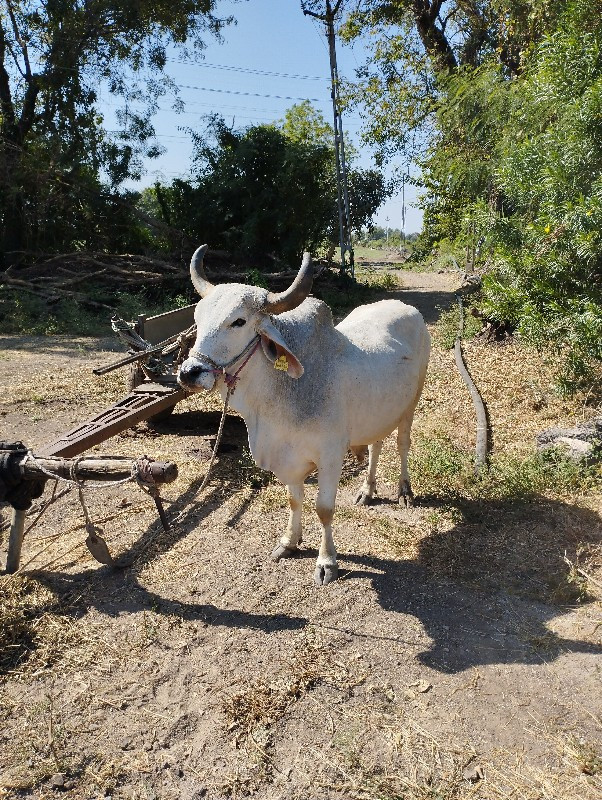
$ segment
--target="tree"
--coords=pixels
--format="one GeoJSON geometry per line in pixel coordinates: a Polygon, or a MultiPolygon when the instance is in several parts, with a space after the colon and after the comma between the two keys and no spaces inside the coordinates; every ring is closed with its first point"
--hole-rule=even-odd
{"type": "Polygon", "coordinates": [[[602,25],[598,3],[586,0],[568,6],[555,31],[538,43],[531,56],[519,86],[513,87],[511,111],[499,129],[496,145],[496,174],[500,192],[505,199],[505,207],[496,210],[475,201],[473,215],[486,242],[492,268],[485,280],[485,309],[493,318],[514,323],[523,337],[541,347],[552,347],[565,357],[561,384],[566,391],[600,382],[596,372],[602,358],[602,25]]]}
{"type": "Polygon", "coordinates": [[[523,338],[541,347],[555,347],[564,357],[563,387],[570,390],[592,381],[602,358],[602,240],[599,235],[602,225],[602,112],[602,26],[599,0],[576,0],[570,3],[541,0],[529,5],[513,0],[473,4],[458,0],[443,3],[369,0],[359,3],[347,22],[346,35],[353,38],[369,25],[374,34],[374,59],[362,72],[355,96],[364,95],[372,120],[366,136],[380,146],[384,155],[401,147],[418,154],[425,214],[421,248],[465,245],[471,236],[487,263],[483,305],[489,317],[513,324],[523,338]],[[421,12],[427,13],[429,29],[421,28],[421,12]]]}
{"type": "MultiPolygon", "coordinates": [[[[10,260],[17,260],[17,251],[32,247],[58,244],[52,230],[56,216],[72,220],[86,204],[86,198],[92,197],[103,207],[99,176],[103,173],[110,187],[117,187],[125,178],[138,175],[141,167],[138,156],[158,153],[150,120],[158,98],[165,90],[165,82],[158,79],[166,62],[166,48],[171,44],[188,44],[195,49],[202,47],[202,35],[207,32],[217,34],[225,21],[214,15],[215,0],[175,0],[171,2],[98,0],[6,0],[0,14],[0,174],[2,179],[0,201],[1,243],[10,260]],[[123,101],[120,134],[110,137],[104,129],[97,107],[99,86],[123,101]],[[141,90],[142,74],[150,76],[141,90]]],[[[59,244],[76,246],[77,233],[65,231],[65,240],[59,244]]]]}
{"type": "MultiPolygon", "coordinates": [[[[192,243],[202,239],[246,258],[262,259],[270,255],[295,264],[305,248],[315,252],[321,244],[337,240],[338,222],[334,154],[331,129],[309,104],[304,103],[290,109],[281,124],[252,126],[239,132],[228,128],[221,118],[214,116],[204,136],[195,135],[195,168],[198,176],[194,182],[175,181],[169,186],[157,186],[154,190],[158,211],[166,223],[181,228],[192,243]]],[[[382,176],[377,170],[357,170],[350,172],[352,207],[357,216],[354,221],[358,228],[368,223],[388,191],[382,176]]]]}
{"type": "Polygon", "coordinates": [[[334,131],[331,125],[327,123],[322,114],[312,106],[308,99],[294,105],[286,111],[284,120],[276,124],[287,138],[293,142],[322,147],[330,149],[334,155],[334,131]]]}
{"type": "Polygon", "coordinates": [[[379,148],[383,158],[404,153],[409,159],[424,152],[437,125],[436,111],[446,101],[445,80],[458,71],[476,69],[487,63],[496,63],[504,76],[510,79],[520,74],[525,57],[546,32],[552,30],[564,3],[559,0],[430,0],[357,0],[340,31],[347,42],[364,35],[371,54],[365,65],[359,70],[357,83],[347,86],[347,101],[359,106],[366,123],[365,140],[379,148]]]}

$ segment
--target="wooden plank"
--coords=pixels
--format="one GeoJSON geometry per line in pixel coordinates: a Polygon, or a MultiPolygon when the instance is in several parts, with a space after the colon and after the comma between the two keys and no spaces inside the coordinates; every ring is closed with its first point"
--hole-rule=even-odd
{"type": "Polygon", "coordinates": [[[128,395],[90,419],[63,435],[56,441],[37,450],[40,456],[52,456],[73,457],[145,420],[150,418],[185,398],[187,393],[176,385],[166,386],[154,383],[144,383],[128,395]]]}
{"type": "Polygon", "coordinates": [[[194,313],[197,303],[191,305],[150,317],[144,317],[143,322],[139,317],[138,324],[138,333],[145,339],[152,344],[157,344],[167,339],[188,329],[194,322],[194,313]]]}

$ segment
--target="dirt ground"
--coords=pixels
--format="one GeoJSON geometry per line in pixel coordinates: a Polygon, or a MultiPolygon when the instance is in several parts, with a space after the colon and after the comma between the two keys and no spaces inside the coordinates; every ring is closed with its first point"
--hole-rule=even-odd
{"type": "MultiPolygon", "coordinates": [[[[530,499],[453,494],[437,483],[437,468],[453,471],[445,462],[448,443],[469,453],[474,444],[474,419],[468,395],[454,367],[452,354],[436,345],[413,433],[417,455],[412,478],[420,503],[410,511],[395,504],[396,470],[393,444],[387,441],[379,472],[379,502],[367,508],[352,505],[362,469],[349,459],[341,483],[334,529],[342,577],[321,590],[311,582],[319,538],[312,506],[316,483],[308,482],[302,556],[275,564],[268,557],[287,520],[284,488],[255,468],[247,452],[244,423],[232,415],[226,423],[224,443],[208,487],[199,495],[219,419],[218,399],[194,397],[180,404],[171,418],[152,427],[142,424],[104,444],[101,452],[176,461],[179,479],[162,490],[172,530],[163,532],[151,500],[132,484],[86,494],[91,514],[119,562],[118,570],[96,563],[85,548],[81,509],[73,491],[53,506],[26,537],[20,574],[0,577],[0,608],[13,626],[2,640],[0,675],[0,798],[107,798],[139,800],[187,800],[255,797],[259,800],[434,800],[507,798],[593,800],[602,797],[602,526],[600,493],[580,488],[570,496],[551,485],[530,499]],[[563,560],[564,554],[591,577],[587,593],[571,593],[582,577],[563,560]]],[[[122,375],[93,378],[90,368],[116,358],[111,340],[9,337],[0,340],[2,440],[23,439],[33,450],[123,395],[122,375]]],[[[552,392],[550,366],[518,344],[487,345],[476,340],[465,345],[469,366],[489,407],[496,455],[509,458],[532,452],[534,433],[553,424],[571,424],[590,413],[580,400],[562,401],[552,392]]],[[[402,272],[394,295],[419,307],[435,333],[440,310],[452,304],[458,275],[402,272]]],[[[0,561],[6,557],[6,525],[0,561]]]]}

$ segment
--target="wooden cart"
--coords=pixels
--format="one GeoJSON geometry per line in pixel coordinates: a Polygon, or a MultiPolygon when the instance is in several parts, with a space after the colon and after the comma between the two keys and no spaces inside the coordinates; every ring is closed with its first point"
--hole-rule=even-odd
{"type": "MultiPolygon", "coordinates": [[[[144,420],[156,419],[171,413],[177,403],[187,395],[177,383],[176,376],[179,364],[189,349],[195,304],[151,317],[140,316],[133,326],[114,319],[114,328],[125,341],[135,340],[130,355],[106,367],[94,370],[95,374],[102,374],[120,367],[127,367],[126,387],[130,392],[115,403],[38,450],[31,460],[22,449],[6,457],[11,459],[13,472],[17,469],[24,481],[39,482],[48,479],[48,474],[40,471],[39,465],[65,476],[73,473],[81,480],[99,479],[120,480],[128,473],[123,459],[99,462],[93,458],[69,461],[95,446],[144,420]]],[[[19,568],[26,510],[14,507],[9,538],[6,572],[13,573],[19,568]]],[[[151,479],[157,484],[172,481],[177,475],[176,464],[152,462],[151,479]]],[[[158,503],[164,524],[165,518],[158,503]]]]}

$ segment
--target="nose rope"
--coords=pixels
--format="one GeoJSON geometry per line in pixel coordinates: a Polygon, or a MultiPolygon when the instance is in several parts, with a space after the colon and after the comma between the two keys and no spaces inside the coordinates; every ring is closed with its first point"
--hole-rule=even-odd
{"type": "Polygon", "coordinates": [[[206,360],[213,367],[203,371],[218,375],[223,375],[225,383],[231,394],[235,391],[236,383],[239,379],[239,374],[244,367],[258,348],[261,340],[259,335],[256,335],[240,353],[225,364],[221,365],[217,364],[212,358],[194,348],[190,350],[189,357],[206,360]],[[230,367],[245,355],[247,356],[243,362],[232,375],[226,371],[230,367]]]}

